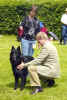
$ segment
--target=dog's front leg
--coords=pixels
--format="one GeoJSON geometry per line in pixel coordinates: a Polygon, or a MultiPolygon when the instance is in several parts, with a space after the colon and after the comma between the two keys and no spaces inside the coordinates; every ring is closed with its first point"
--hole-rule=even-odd
{"type": "Polygon", "coordinates": [[[23,78],[21,80],[21,85],[20,90],[23,90],[25,85],[26,80],[27,79],[23,78]]]}
{"type": "Polygon", "coordinates": [[[15,91],[18,87],[18,82],[19,78],[17,77],[15,77],[15,85],[14,89],[15,91]]]}

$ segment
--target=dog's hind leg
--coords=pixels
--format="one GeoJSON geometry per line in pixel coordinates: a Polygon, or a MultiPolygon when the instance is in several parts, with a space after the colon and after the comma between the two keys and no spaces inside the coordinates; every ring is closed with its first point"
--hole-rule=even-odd
{"type": "Polygon", "coordinates": [[[23,90],[25,86],[26,82],[26,77],[23,77],[21,80],[21,85],[20,90],[23,90]]]}
{"type": "Polygon", "coordinates": [[[18,82],[19,78],[17,77],[15,77],[15,85],[14,89],[15,91],[18,87],[18,82]]]}
{"type": "Polygon", "coordinates": [[[24,79],[22,77],[21,82],[20,90],[23,90],[24,88],[24,79]]]}

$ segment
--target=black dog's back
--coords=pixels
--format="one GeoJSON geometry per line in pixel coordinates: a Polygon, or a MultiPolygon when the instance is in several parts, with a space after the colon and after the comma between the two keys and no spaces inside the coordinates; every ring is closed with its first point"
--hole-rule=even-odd
{"type": "Polygon", "coordinates": [[[25,64],[26,63],[34,59],[32,58],[34,57],[26,57],[28,56],[25,57],[21,56],[21,51],[19,46],[16,50],[13,45],[11,50],[10,57],[10,61],[12,65],[12,68],[15,79],[15,88],[13,89],[17,89],[18,83],[19,78],[21,78],[21,91],[23,89],[26,82],[26,79],[28,72],[27,68],[25,68],[22,70],[21,71],[17,69],[17,65],[21,64],[22,60],[25,64]]]}

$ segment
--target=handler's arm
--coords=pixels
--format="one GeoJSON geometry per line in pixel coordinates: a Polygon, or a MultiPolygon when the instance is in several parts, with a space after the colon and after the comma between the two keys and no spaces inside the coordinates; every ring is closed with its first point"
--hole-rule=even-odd
{"type": "Polygon", "coordinates": [[[29,62],[24,64],[24,68],[26,65],[26,67],[30,65],[36,65],[41,64],[44,59],[48,56],[48,49],[45,47],[43,47],[38,57],[33,60],[29,62]]]}

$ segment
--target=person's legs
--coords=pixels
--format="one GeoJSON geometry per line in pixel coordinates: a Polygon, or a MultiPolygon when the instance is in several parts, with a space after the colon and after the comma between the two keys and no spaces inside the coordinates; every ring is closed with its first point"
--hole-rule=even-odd
{"type": "Polygon", "coordinates": [[[65,36],[64,38],[64,45],[66,45],[67,44],[66,41],[67,43],[67,38],[65,36]]]}
{"type": "Polygon", "coordinates": [[[65,29],[66,31],[64,38],[64,44],[67,44],[67,25],[65,29]]]}
{"type": "Polygon", "coordinates": [[[55,80],[54,79],[56,78],[56,74],[57,74],[55,70],[54,72],[54,70],[44,66],[39,65],[38,67],[37,65],[37,73],[39,74],[39,78],[45,83],[47,83],[47,86],[50,87],[54,86],[55,84],[55,80]]]}
{"type": "Polygon", "coordinates": [[[28,40],[22,39],[21,40],[21,47],[22,55],[24,56],[28,56],[29,48],[29,44],[28,40]]]}
{"type": "Polygon", "coordinates": [[[37,71],[37,66],[30,66],[29,65],[28,70],[30,74],[30,78],[31,86],[41,86],[39,77],[37,71]]]}
{"type": "Polygon", "coordinates": [[[36,41],[29,41],[29,48],[28,52],[29,56],[33,56],[34,50],[33,49],[33,45],[34,43],[35,45],[36,41]]]}
{"type": "MultiPolygon", "coordinates": [[[[55,74],[54,71],[49,69],[50,69],[45,67],[45,69],[43,71],[42,68],[43,66],[40,65],[40,66],[35,66],[33,65],[33,66],[30,66],[28,67],[29,75],[30,75],[30,82],[31,82],[31,86],[33,86],[33,87],[38,87],[39,90],[42,90],[42,88],[41,88],[40,79],[43,79],[43,80],[48,80],[46,81],[47,82],[47,85],[48,87],[52,87],[55,83],[54,79],[56,79],[54,78],[55,74]],[[44,71],[44,72],[43,72],[44,71]]],[[[35,93],[35,92],[34,93],[35,93]]]]}
{"type": "Polygon", "coordinates": [[[29,66],[28,69],[30,77],[30,81],[31,85],[35,90],[34,91],[33,90],[31,94],[35,94],[42,91],[42,90],[39,78],[37,71],[37,67],[35,66],[29,66]]]}
{"type": "Polygon", "coordinates": [[[47,87],[51,87],[55,85],[55,78],[53,78],[45,76],[39,74],[39,77],[41,81],[45,84],[47,83],[47,87]]]}
{"type": "Polygon", "coordinates": [[[29,46],[28,55],[32,57],[33,53],[32,51],[33,47],[32,49],[32,44],[33,43],[29,42],[29,46]]]}
{"type": "Polygon", "coordinates": [[[63,28],[61,28],[61,32],[60,39],[60,43],[61,45],[63,40],[62,36],[62,32],[63,28]]]}
{"type": "Polygon", "coordinates": [[[66,26],[64,24],[62,27],[62,39],[64,42],[64,46],[66,43],[66,38],[65,40],[66,30],[66,26]]]}

